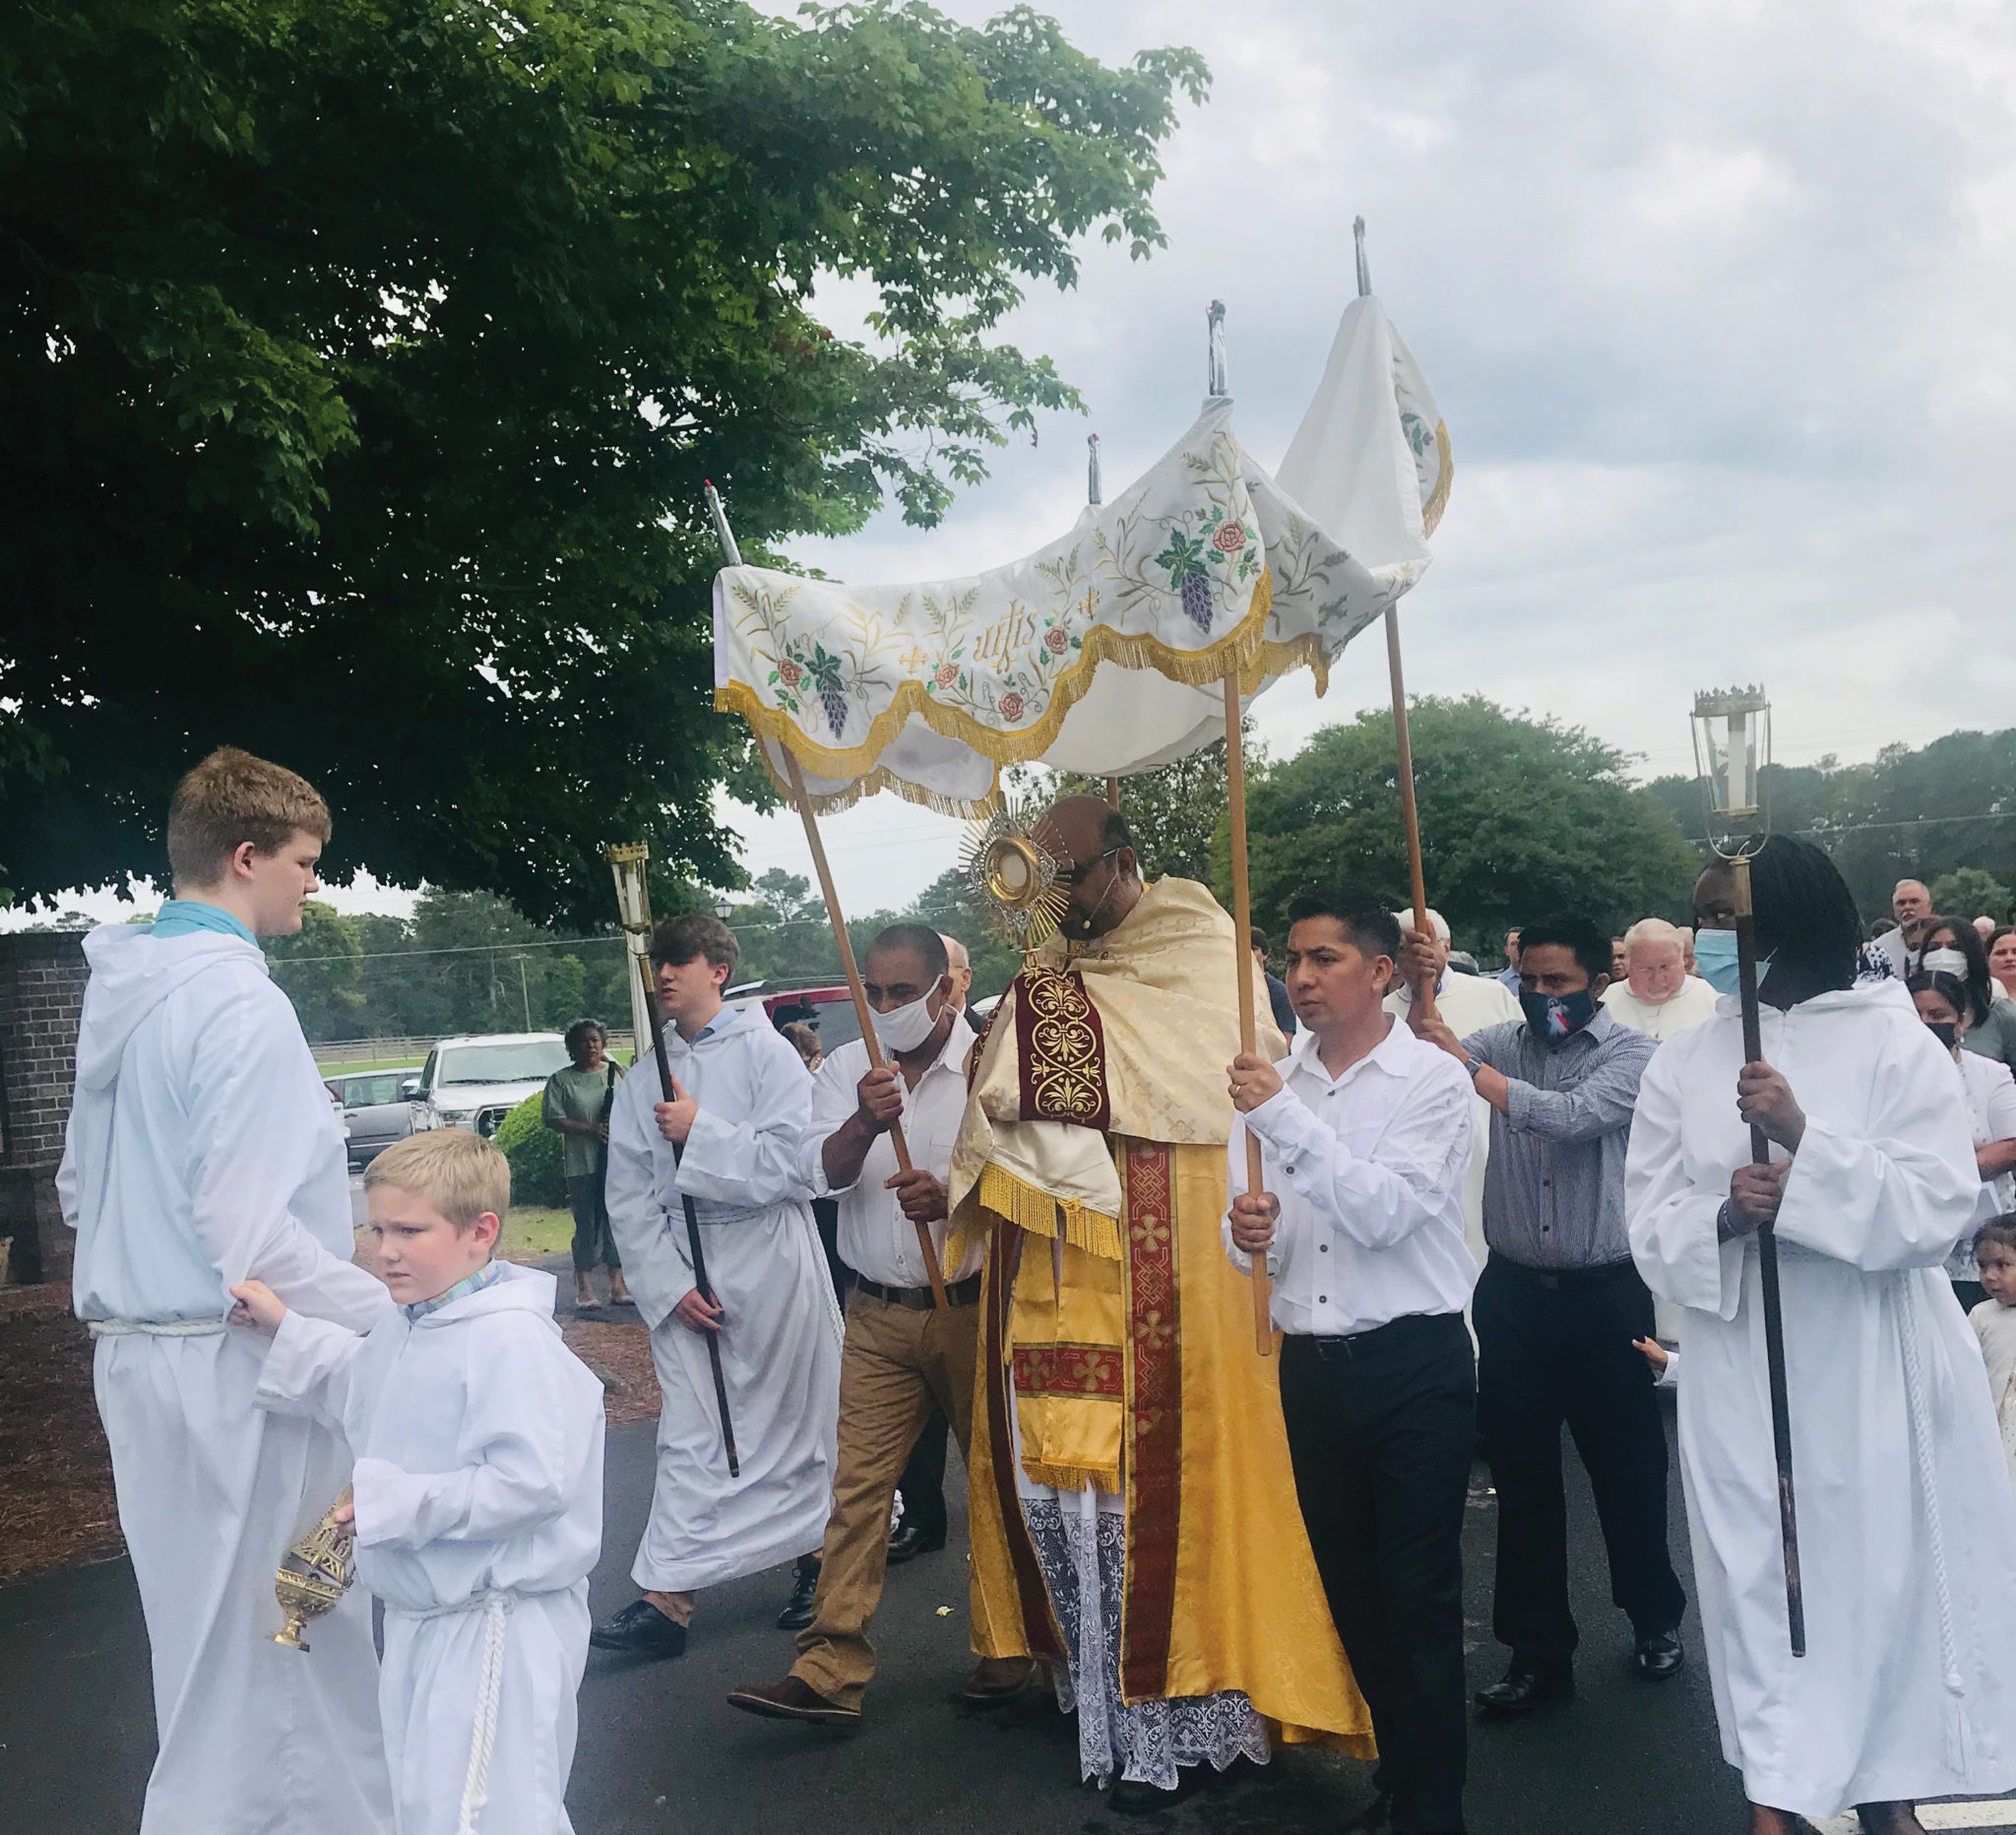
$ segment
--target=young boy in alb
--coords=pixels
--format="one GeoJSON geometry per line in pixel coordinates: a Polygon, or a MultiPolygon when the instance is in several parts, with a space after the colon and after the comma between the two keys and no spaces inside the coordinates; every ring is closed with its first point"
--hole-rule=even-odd
{"type": "Polygon", "coordinates": [[[354,1452],[353,1500],[337,1514],[354,1528],[358,1579],[386,1605],[379,1706],[400,1835],[567,1835],[565,1803],[589,1629],[588,1577],[600,1550],[603,1415],[601,1385],[566,1348],[553,1316],[554,1277],[491,1259],[510,1195],[504,1156],[474,1134],[446,1128],[410,1137],[378,1156],[365,1175],[377,1268],[399,1307],[365,1336],[294,1312],[258,1280],[236,1285],[233,1320],[273,1337],[257,1400],[274,1413],[309,1413],[341,1428],[354,1452]]]}
{"type": "Polygon", "coordinates": [[[350,1475],[342,1439],[311,1423],[272,1419],[253,1405],[264,1347],[224,1328],[230,1286],[257,1277],[300,1313],[363,1330],[392,1307],[383,1285],[355,1265],[344,1139],[291,1005],[271,980],[256,937],[295,933],[331,825],[327,804],[300,776],[238,750],[206,757],[176,787],[165,837],[175,891],[152,925],[106,924],[85,939],[91,974],[80,1023],[75,1096],[58,1186],[66,1221],[77,1231],[73,1303],[94,1336],[94,1386],[151,1647],[158,1746],[140,1822],[145,1835],[388,1829],[392,1811],[374,1702],[377,1675],[367,1600],[354,1596],[319,1623],[312,1660],[275,1646],[274,1572],[289,1544],[322,1516],[350,1475]]]}

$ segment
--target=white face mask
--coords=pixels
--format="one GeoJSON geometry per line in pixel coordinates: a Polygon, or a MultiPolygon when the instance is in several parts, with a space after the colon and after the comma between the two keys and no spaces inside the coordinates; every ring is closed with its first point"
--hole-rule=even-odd
{"type": "Polygon", "coordinates": [[[1964,981],[1968,973],[1968,960],[1965,954],[1956,948],[1943,947],[1927,951],[1921,959],[1920,967],[1922,972],[1931,973],[1944,972],[1964,981]]]}
{"type": "Polygon", "coordinates": [[[930,1000],[937,990],[933,988],[929,993],[913,1002],[889,1012],[873,1012],[872,1017],[876,1037],[885,1050],[895,1053],[907,1053],[919,1047],[928,1039],[940,1016],[930,1010],[930,1000]]]}

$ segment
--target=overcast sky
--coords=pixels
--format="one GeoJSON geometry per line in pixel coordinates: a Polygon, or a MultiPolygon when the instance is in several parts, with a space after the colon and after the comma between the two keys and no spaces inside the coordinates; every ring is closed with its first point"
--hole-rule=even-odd
{"type": "MultiPolygon", "coordinates": [[[[1157,203],[1170,245],[1146,264],[1095,244],[1076,292],[1038,291],[1004,330],[1009,342],[1053,355],[1091,412],[1047,417],[927,537],[887,515],[848,541],[797,543],[795,557],[859,582],[935,578],[1005,563],[1066,527],[1083,500],[1084,434],[1100,433],[1109,497],[1183,430],[1203,391],[1205,303],[1224,297],[1240,437],[1271,468],[1308,401],[1353,284],[1352,217],[1367,217],[1373,283],[1435,390],[1453,439],[1456,478],[1429,574],[1402,605],[1411,690],[1492,697],[1580,725],[1643,758],[1645,775],[1686,767],[1692,688],[1754,678],[1772,689],[1780,758],[1856,757],[1961,727],[2016,724],[2016,548],[2006,497],[2016,469],[2016,16],[2001,0],[1740,4],[1341,7],[1328,0],[1052,0],[1070,37],[1108,62],[1160,42],[1195,45],[1214,70],[1210,100],[1182,111],[1157,203]]],[[[854,911],[899,906],[952,862],[959,827],[883,795],[826,825],[842,896],[854,911]]],[[[1382,649],[1360,639],[1317,703],[1304,677],[1276,689],[1262,723],[1276,757],[1386,694],[1382,649]]],[[[809,869],[794,817],[743,817],[748,868],[809,869]]],[[[953,0],[943,10],[977,24],[1000,8],[953,0]]],[[[860,301],[835,293],[834,324],[852,325],[860,301]]]]}

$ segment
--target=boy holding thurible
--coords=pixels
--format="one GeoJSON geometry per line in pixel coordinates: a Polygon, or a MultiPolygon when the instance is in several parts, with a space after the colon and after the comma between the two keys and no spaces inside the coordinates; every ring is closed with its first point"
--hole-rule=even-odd
{"type": "Polygon", "coordinates": [[[377,1269],[398,1307],[365,1336],[293,1312],[257,1280],[235,1286],[233,1320],[274,1337],[256,1396],[263,1409],[323,1418],[346,1434],[354,1455],[354,1501],[338,1513],[354,1528],[359,1577],[386,1605],[380,1713],[400,1830],[406,1835],[480,1829],[507,1835],[558,1835],[572,1829],[562,1803],[576,1740],[576,1697],[589,1645],[588,1577],[600,1549],[603,1414],[600,1382],[566,1349],[553,1316],[554,1277],[491,1259],[509,1199],[509,1165],[488,1141],[452,1128],[410,1136],[375,1158],[365,1176],[377,1269]]]}

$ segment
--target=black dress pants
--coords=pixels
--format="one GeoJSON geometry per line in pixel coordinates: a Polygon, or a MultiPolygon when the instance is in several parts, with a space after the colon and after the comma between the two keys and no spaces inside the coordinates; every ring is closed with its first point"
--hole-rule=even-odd
{"type": "Polygon", "coordinates": [[[1473,1318],[1479,1341],[1479,1424],[1497,1493],[1498,1526],[1493,1631],[1511,1652],[1510,1671],[1553,1677],[1570,1668],[1578,1637],[1569,1603],[1561,1430],[1566,1424],[1589,1477],[1608,1558],[1612,1599],[1641,1638],[1673,1629],[1686,1603],[1668,1551],[1668,1446],[1651,1371],[1631,1341],[1654,1333],[1653,1298],[1632,1263],[1544,1275],[1492,1253],[1474,1292],[1473,1318]]]}
{"type": "Polygon", "coordinates": [[[1460,1314],[1406,1317],[1349,1340],[1287,1336],[1280,1360],[1281,1399],[1298,1500],[1336,1628],[1369,1707],[1380,1755],[1377,1787],[1392,1792],[1393,1828],[1405,1835],[1461,1829],[1467,1732],[1461,1583],[1461,1539],[1475,1434],[1475,1378],[1471,1343],[1460,1314]]]}

